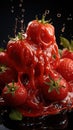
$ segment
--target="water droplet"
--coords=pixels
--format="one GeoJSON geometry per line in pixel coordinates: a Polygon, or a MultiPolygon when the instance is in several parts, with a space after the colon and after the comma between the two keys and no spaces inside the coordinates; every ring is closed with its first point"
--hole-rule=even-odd
{"type": "Polygon", "coordinates": [[[14,0],[11,0],[12,4],[11,2],[11,13],[13,13],[15,12],[15,14],[14,14],[15,16],[15,24],[13,29],[14,33],[13,31],[14,35],[15,37],[18,33],[19,32],[24,30],[24,15],[25,9],[23,7],[23,0],[19,0],[18,5],[16,5],[14,4],[14,0]],[[16,11],[17,8],[17,12],[16,13],[15,10],[16,11]]]}
{"type": "Polygon", "coordinates": [[[64,32],[65,31],[65,27],[64,26],[61,30],[61,32],[64,32]]]}
{"type": "Polygon", "coordinates": [[[3,39],[3,44],[6,43],[5,39],[4,41],[3,39]]]}
{"type": "Polygon", "coordinates": [[[70,12],[69,16],[73,15],[71,14],[70,12]]]}
{"type": "Polygon", "coordinates": [[[62,26],[61,32],[65,32],[65,23],[63,23],[63,28],[62,26]]]}
{"type": "Polygon", "coordinates": [[[23,13],[22,15],[21,15],[23,19],[24,17],[23,13]]]}
{"type": "Polygon", "coordinates": [[[22,18],[21,23],[21,32],[24,32],[24,20],[22,18]]]}
{"type": "Polygon", "coordinates": [[[46,18],[46,15],[50,13],[50,10],[45,10],[45,13],[43,14],[46,18]]]}
{"type": "Polygon", "coordinates": [[[72,17],[68,17],[67,19],[68,21],[72,21],[72,17]]]}
{"type": "Polygon", "coordinates": [[[17,30],[18,18],[15,18],[15,23],[14,32],[14,36],[16,36],[17,30]]]}
{"type": "Polygon", "coordinates": [[[61,17],[61,13],[57,13],[57,17],[60,18],[61,17]]]}
{"type": "Polygon", "coordinates": [[[25,9],[20,10],[22,11],[23,14],[25,11],[25,9]]]}
{"type": "Polygon", "coordinates": [[[22,7],[22,4],[20,2],[19,7],[22,7]]]}
{"type": "Polygon", "coordinates": [[[72,15],[71,12],[67,18],[67,21],[72,21],[72,15]]]}
{"type": "Polygon", "coordinates": [[[14,13],[14,10],[12,8],[11,13],[14,13]]]}
{"type": "Polygon", "coordinates": [[[14,6],[10,7],[13,9],[14,9],[14,6]]]}
{"type": "Polygon", "coordinates": [[[19,1],[23,3],[23,0],[21,0],[19,1]]]}

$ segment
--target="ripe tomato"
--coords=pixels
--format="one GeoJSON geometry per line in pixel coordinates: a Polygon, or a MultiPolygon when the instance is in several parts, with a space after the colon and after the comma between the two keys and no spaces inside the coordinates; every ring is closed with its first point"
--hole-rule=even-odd
{"type": "Polygon", "coordinates": [[[17,81],[17,72],[15,68],[13,66],[11,60],[10,60],[6,51],[5,49],[4,51],[0,52],[0,91],[2,91],[3,87],[8,83],[13,81],[11,80],[17,81]]]}
{"type": "Polygon", "coordinates": [[[45,20],[41,21],[43,20],[34,20],[30,22],[29,22],[26,29],[26,32],[28,39],[32,40],[33,42],[37,44],[43,46],[41,47],[46,47],[52,44],[55,40],[55,35],[53,34],[55,34],[54,30],[55,32],[54,27],[52,24],[48,23],[47,24],[45,20]]]}
{"type": "Polygon", "coordinates": [[[42,85],[41,86],[42,91],[45,98],[46,99],[49,101],[61,101],[62,100],[67,96],[69,89],[70,86],[69,85],[66,81],[60,74],[55,71],[53,72],[55,73],[52,73],[46,77],[45,76],[44,81],[42,85]]]}
{"type": "Polygon", "coordinates": [[[7,52],[9,56],[9,57],[12,61],[14,66],[16,69],[17,71],[20,67],[22,70],[23,65],[22,60],[23,62],[22,58],[23,60],[23,44],[22,40],[16,40],[18,41],[14,40],[16,41],[10,40],[7,45],[7,52]]]}
{"type": "Polygon", "coordinates": [[[69,58],[73,60],[73,40],[71,38],[70,42],[67,38],[61,36],[60,39],[60,43],[63,47],[62,53],[61,54],[61,58],[69,58]]]}
{"type": "Polygon", "coordinates": [[[69,58],[73,60],[73,52],[68,50],[68,48],[67,50],[66,48],[62,50],[61,58],[69,58]]]}
{"type": "Polygon", "coordinates": [[[31,47],[28,39],[20,39],[16,40],[13,40],[15,41],[11,40],[9,41],[7,45],[7,52],[10,59],[11,59],[14,66],[18,72],[20,71],[24,71],[25,70],[25,66],[29,66],[27,65],[31,64],[32,57],[33,55],[32,51],[33,49],[31,47]]]}
{"type": "Polygon", "coordinates": [[[0,86],[1,90],[7,83],[14,81],[12,80],[17,81],[17,75],[18,75],[16,70],[11,68],[4,65],[0,65],[0,86]]]}
{"type": "Polygon", "coordinates": [[[18,82],[12,82],[8,84],[4,87],[4,88],[2,92],[2,96],[4,99],[4,100],[8,105],[13,106],[18,106],[24,104],[26,100],[27,96],[27,91],[25,87],[21,84],[18,82]]]}
{"type": "Polygon", "coordinates": [[[73,60],[68,58],[63,58],[59,60],[61,61],[60,62],[57,68],[57,70],[66,80],[71,82],[72,80],[73,82],[73,60]]]}
{"type": "Polygon", "coordinates": [[[9,60],[9,57],[7,53],[7,49],[6,49],[0,52],[0,65],[5,65],[6,66],[13,67],[11,60],[10,58],[9,60]]]}

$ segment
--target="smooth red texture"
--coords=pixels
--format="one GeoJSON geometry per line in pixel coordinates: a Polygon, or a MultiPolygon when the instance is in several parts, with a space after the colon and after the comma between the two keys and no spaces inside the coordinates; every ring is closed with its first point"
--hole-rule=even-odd
{"type": "MultiPolygon", "coordinates": [[[[11,106],[18,106],[24,104],[26,100],[27,96],[27,92],[25,88],[22,84],[18,83],[14,83],[14,87],[16,87],[16,89],[13,95],[11,95],[13,94],[9,92],[10,93],[6,93],[8,92],[8,87],[6,85],[4,88],[2,92],[2,96],[8,106],[10,105],[11,106]]],[[[11,88],[12,83],[7,84],[10,85],[11,88]]]]}

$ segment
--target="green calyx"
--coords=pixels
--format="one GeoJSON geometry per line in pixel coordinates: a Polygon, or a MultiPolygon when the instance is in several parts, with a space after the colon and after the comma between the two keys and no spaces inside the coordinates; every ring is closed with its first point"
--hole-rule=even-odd
{"type": "Polygon", "coordinates": [[[6,93],[5,91],[5,94],[11,93],[13,95],[16,93],[14,92],[18,89],[17,85],[16,87],[14,82],[13,80],[11,85],[8,84],[6,85],[8,89],[6,93]]]}
{"type": "Polygon", "coordinates": [[[7,69],[8,68],[4,65],[0,65],[0,73],[2,73],[6,71],[7,69]]]}
{"type": "Polygon", "coordinates": [[[65,49],[66,47],[69,51],[73,52],[73,40],[71,38],[70,42],[67,38],[61,36],[60,39],[60,45],[62,45],[65,49]]]}
{"type": "Polygon", "coordinates": [[[37,16],[36,19],[36,21],[37,19],[39,23],[48,24],[46,23],[51,23],[51,19],[49,20],[45,20],[45,15],[42,15],[42,19],[40,21],[37,16]]]}
{"type": "Polygon", "coordinates": [[[11,38],[9,39],[13,41],[24,40],[25,39],[25,35],[21,32],[17,32],[19,33],[14,37],[16,38],[11,38]]]}
{"type": "Polygon", "coordinates": [[[59,95],[59,88],[60,88],[59,84],[61,79],[55,80],[50,77],[49,76],[50,81],[49,82],[45,82],[45,84],[49,86],[48,92],[50,93],[51,92],[54,90],[56,90],[56,91],[59,95]]]}
{"type": "Polygon", "coordinates": [[[36,20],[40,23],[46,24],[49,23],[51,24],[51,19],[47,20],[45,20],[46,16],[46,14],[45,16],[43,13],[42,18],[43,19],[39,20],[37,14],[36,16],[36,20]]]}

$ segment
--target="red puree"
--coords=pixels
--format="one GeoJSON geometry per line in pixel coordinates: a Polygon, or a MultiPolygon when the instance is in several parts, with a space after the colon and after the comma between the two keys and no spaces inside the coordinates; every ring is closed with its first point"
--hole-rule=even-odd
{"type": "Polygon", "coordinates": [[[58,50],[58,45],[57,45],[54,31],[54,27],[51,25],[44,24],[40,22],[32,21],[32,25],[30,29],[30,23],[28,26],[26,30],[26,37],[23,39],[14,40],[10,40],[7,45],[7,52],[11,60],[13,65],[18,73],[18,82],[20,82],[20,84],[23,84],[27,91],[27,98],[24,104],[19,106],[14,107],[16,108],[24,115],[22,116],[34,117],[39,116],[52,114],[56,114],[60,112],[61,110],[68,109],[68,110],[72,108],[73,106],[73,92],[68,92],[67,96],[63,99],[65,100],[55,101],[51,101],[44,96],[42,92],[42,86],[46,78],[49,74],[50,73],[55,75],[54,77],[56,77],[56,74],[54,72],[56,69],[58,65],[60,60],[60,56],[58,50]],[[38,27],[39,25],[39,29],[38,27]],[[36,30],[35,28],[36,26],[36,30]]]}

